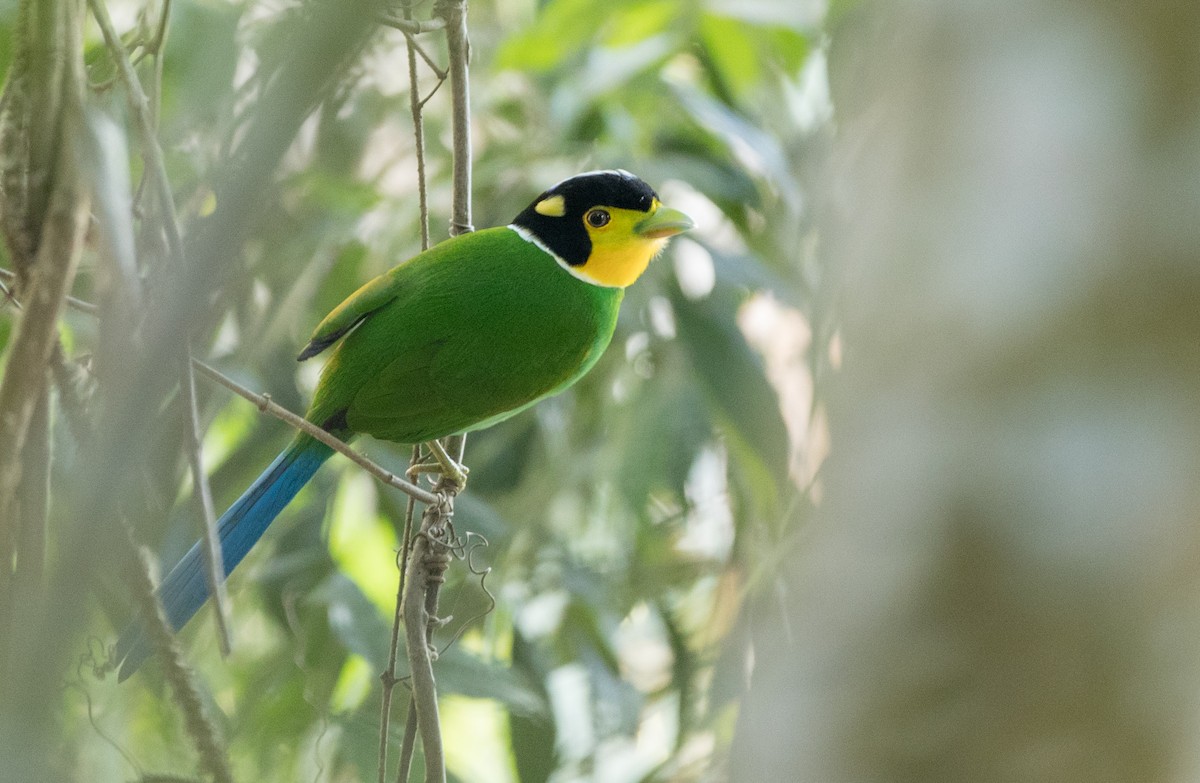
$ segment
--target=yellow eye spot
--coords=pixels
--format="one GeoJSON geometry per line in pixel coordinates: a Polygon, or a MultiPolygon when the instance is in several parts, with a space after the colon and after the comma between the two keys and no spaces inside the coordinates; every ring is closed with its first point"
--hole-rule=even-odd
{"type": "Polygon", "coordinates": [[[611,216],[609,212],[603,209],[596,208],[588,211],[585,215],[585,219],[589,226],[596,228],[601,228],[607,225],[611,220],[611,216]]]}
{"type": "Polygon", "coordinates": [[[535,205],[534,210],[539,214],[551,217],[562,217],[566,213],[565,202],[563,195],[555,195],[542,200],[535,205]]]}

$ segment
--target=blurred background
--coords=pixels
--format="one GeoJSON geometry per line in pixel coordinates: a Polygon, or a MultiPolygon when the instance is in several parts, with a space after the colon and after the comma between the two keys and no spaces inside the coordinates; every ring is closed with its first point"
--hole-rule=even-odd
{"type": "MultiPolygon", "coordinates": [[[[471,556],[486,582],[460,562],[442,593],[446,650],[436,666],[450,776],[459,781],[1179,781],[1197,779],[1200,522],[1200,12],[1194,3],[980,2],[477,0],[470,9],[475,225],[504,225],[548,184],[588,168],[633,170],[698,222],[627,294],[614,343],[595,370],[565,394],[467,440],[470,487],[457,501],[456,525],[489,540],[471,556]]],[[[63,390],[55,398],[46,583],[16,600],[0,744],[15,780],[121,780],[198,773],[195,753],[157,666],[120,685],[91,673],[131,612],[118,516],[170,566],[199,534],[166,331],[190,333],[196,354],[292,410],[304,410],[320,367],[293,359],[319,318],[362,283],[421,249],[404,35],[376,25],[368,5],[172,0],[162,65],[160,137],[188,248],[188,269],[168,269],[154,231],[137,237],[147,315],[129,320],[66,312],[60,335],[95,435],[83,445],[63,390]]],[[[296,498],[230,582],[236,651],[223,661],[207,609],[180,636],[239,781],[353,781],[375,779],[380,690],[395,599],[397,534],[406,499],[337,458],[296,498]]],[[[292,436],[288,427],[203,381],[204,456],[219,511],[236,498],[292,436]]],[[[433,238],[445,237],[451,197],[448,88],[425,106],[433,238]]],[[[125,140],[137,137],[110,59],[92,23],[84,31],[90,110],[125,140]]],[[[113,308],[114,276],[94,248],[84,256],[73,293],[113,308]]],[[[130,38],[155,27],[162,5],[113,1],[114,24],[130,38]]],[[[11,68],[17,6],[0,5],[0,64],[11,68]]],[[[369,456],[400,473],[409,449],[363,441],[369,456]]],[[[21,315],[11,304],[0,310],[0,349],[21,315]]],[[[435,63],[446,63],[440,34],[419,37],[435,63]]],[[[134,184],[142,174],[136,141],[128,146],[134,184]]],[[[390,730],[402,732],[403,689],[390,730]]],[[[438,79],[422,66],[424,94],[438,79]]]]}

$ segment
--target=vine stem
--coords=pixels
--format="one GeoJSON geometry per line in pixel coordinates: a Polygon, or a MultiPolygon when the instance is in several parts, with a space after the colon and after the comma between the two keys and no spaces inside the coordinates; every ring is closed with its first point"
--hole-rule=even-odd
{"type": "MultiPolygon", "coordinates": [[[[424,753],[426,783],[445,783],[446,771],[438,709],[437,692],[432,666],[436,654],[431,643],[432,634],[440,623],[437,617],[438,596],[451,556],[453,502],[460,485],[443,475],[437,486],[439,502],[426,508],[420,530],[415,537],[410,552],[402,602],[407,654],[411,675],[412,695],[399,781],[406,780],[414,718],[424,753]]],[[[453,199],[450,233],[453,237],[473,230],[471,211],[471,145],[468,70],[469,44],[466,20],[467,0],[441,0],[435,8],[435,16],[444,20],[448,47],[448,78],[451,88],[453,168],[453,199]]],[[[449,438],[444,449],[456,464],[461,464],[465,446],[464,435],[449,438]]]]}
{"type": "Polygon", "coordinates": [[[449,489],[442,487],[442,500],[426,508],[420,530],[415,537],[409,558],[409,580],[404,591],[403,603],[406,649],[411,674],[413,710],[424,753],[426,783],[446,783],[446,773],[436,687],[432,666],[437,653],[431,644],[432,633],[440,623],[437,612],[439,590],[451,557],[449,540],[452,536],[450,525],[453,503],[453,484],[449,489]]]}
{"type": "MultiPolygon", "coordinates": [[[[406,505],[405,518],[397,560],[398,568],[397,596],[387,668],[380,676],[382,685],[380,729],[378,757],[378,783],[386,783],[392,700],[397,681],[396,668],[400,635],[403,624],[403,597],[406,584],[415,506],[414,499],[410,496],[406,505]]],[[[413,23],[411,6],[405,5],[402,11],[404,25],[397,28],[405,31],[407,63],[410,86],[409,92],[418,180],[419,216],[422,252],[430,247],[430,239],[423,114],[424,102],[420,96],[417,65],[418,52],[434,68],[428,57],[413,38],[413,30],[405,29],[408,24],[413,23]]],[[[401,783],[408,778],[415,744],[416,720],[415,703],[410,698],[396,779],[401,783]]],[[[420,462],[420,446],[413,446],[410,469],[420,462]]],[[[435,18],[423,24],[444,28],[444,19],[435,18]]]]}
{"type": "MultiPolygon", "coordinates": [[[[415,499],[410,496],[406,504],[405,521],[401,537],[401,546],[397,556],[399,574],[396,601],[387,668],[380,676],[382,685],[380,730],[378,760],[378,783],[385,783],[386,779],[391,708],[394,689],[399,681],[396,675],[396,669],[402,620],[403,598],[415,505],[415,499]]],[[[399,777],[400,781],[407,777],[408,764],[411,760],[411,752],[406,754],[402,749],[399,777]]],[[[413,446],[410,468],[420,462],[420,446],[413,446]]],[[[409,745],[409,729],[415,729],[415,724],[411,718],[406,724],[405,746],[409,745]]]]}
{"type": "MultiPolygon", "coordinates": [[[[30,271],[26,306],[9,349],[6,371],[0,384],[0,455],[6,455],[0,461],[0,595],[7,599],[10,591],[14,558],[20,567],[23,560],[14,557],[20,537],[15,527],[24,516],[16,513],[22,478],[22,461],[16,457],[24,452],[39,403],[44,398],[48,363],[58,340],[57,321],[83,251],[90,214],[90,197],[78,157],[82,125],[81,108],[75,95],[65,102],[64,139],[59,159],[57,176],[46,215],[36,260],[30,271]]],[[[11,606],[5,604],[0,631],[11,639],[11,629],[7,628],[11,606]]],[[[24,557],[32,564],[34,555],[30,553],[24,557]]]]}

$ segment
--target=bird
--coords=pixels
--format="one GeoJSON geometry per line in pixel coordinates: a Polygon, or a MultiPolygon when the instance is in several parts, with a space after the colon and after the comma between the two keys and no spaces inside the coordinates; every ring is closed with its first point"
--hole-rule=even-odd
{"type": "MultiPolygon", "coordinates": [[[[508,224],[451,237],[364,284],[322,319],[298,357],[301,362],[332,348],[305,418],[345,442],[359,435],[405,444],[416,444],[490,426],[570,387],[594,366],[612,339],[625,288],[635,282],[672,237],[694,227],[685,213],[665,206],[647,182],[621,169],[585,172],[562,180],[539,195],[508,224]]],[[[328,445],[300,431],[290,443],[217,521],[225,575],[231,574],[279,514],[333,453],[328,445]]],[[[209,598],[201,545],[198,541],[169,572],[157,591],[170,626],[178,632],[209,598]]],[[[151,652],[141,620],[134,619],[117,639],[113,661],[120,664],[119,682],[134,674],[151,652]]]]}

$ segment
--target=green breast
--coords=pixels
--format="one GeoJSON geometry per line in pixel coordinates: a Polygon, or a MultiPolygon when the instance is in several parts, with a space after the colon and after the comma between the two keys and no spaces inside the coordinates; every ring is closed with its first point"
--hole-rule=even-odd
{"type": "Polygon", "coordinates": [[[572,384],[595,364],[612,337],[623,290],[596,286],[575,278],[546,253],[508,228],[494,228],[465,235],[441,244],[393,270],[395,297],[365,320],[340,343],[325,369],[308,417],[319,424],[341,415],[352,431],[405,443],[419,442],[493,424],[572,384]]]}

